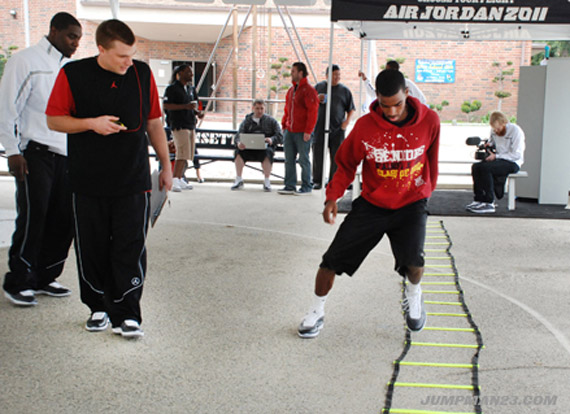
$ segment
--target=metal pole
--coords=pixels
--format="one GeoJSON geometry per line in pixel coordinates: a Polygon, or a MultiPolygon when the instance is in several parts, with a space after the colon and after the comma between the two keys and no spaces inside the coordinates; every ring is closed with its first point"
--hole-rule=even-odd
{"type": "MultiPolygon", "coordinates": [[[[360,76],[359,89],[358,100],[359,104],[358,111],[358,116],[359,118],[362,114],[362,108],[363,104],[362,97],[363,86],[364,82],[360,76]]],[[[363,72],[363,60],[364,46],[364,42],[361,38],[360,45],[360,72],[363,72]]]]}
{"type": "Polygon", "coordinates": [[[202,74],[197,86],[197,91],[199,91],[201,87],[207,76],[210,67],[214,59],[215,53],[226,29],[232,15],[233,7],[228,14],[226,21],[224,25],[221,30],[210,56],[209,60],[207,64],[203,73],[202,74]]]}
{"type": "Polygon", "coordinates": [[[112,14],[113,19],[119,19],[119,0],[109,0],[112,14]]]}
{"type": "MultiPolygon", "coordinates": [[[[237,85],[238,81],[238,52],[239,48],[238,37],[238,14],[237,9],[234,9],[233,20],[233,59],[232,82],[232,97],[237,99],[238,87],[237,85]]],[[[232,105],[232,128],[235,130],[237,126],[237,104],[235,101],[232,105]]]]}
{"type": "MultiPolygon", "coordinates": [[[[228,65],[232,57],[234,51],[231,49],[229,54],[223,67],[219,75],[216,83],[213,88],[213,90],[210,96],[211,98],[215,94],[218,87],[222,79],[228,65]]],[[[238,35],[238,41],[244,29],[252,9],[251,5],[244,19],[244,21],[238,35]]],[[[204,111],[207,112],[211,106],[214,101],[209,101],[204,111]]],[[[198,127],[200,127],[202,123],[204,118],[199,121],[198,127]]]]}
{"type": "MultiPolygon", "coordinates": [[[[323,168],[322,175],[322,183],[323,189],[330,178],[328,176],[329,168],[327,168],[328,151],[330,119],[330,113],[332,98],[331,94],[332,90],[332,70],[333,54],[334,32],[334,23],[331,22],[330,30],[329,57],[327,83],[327,97],[326,108],[323,152],[323,160],[322,164],[323,168]]],[[[326,191],[322,190],[322,198],[324,202],[326,191]]]]}
{"type": "Polygon", "coordinates": [[[284,26],[284,28],[290,40],[291,44],[293,48],[298,61],[302,61],[296,47],[292,36],[288,28],[287,24],[281,11],[279,6],[277,5],[276,4],[276,8],[280,16],[284,26]]]}
{"type": "Polygon", "coordinates": [[[30,45],[30,26],[29,7],[28,0],[24,0],[23,3],[24,24],[25,36],[25,44],[26,48],[31,46],[30,45]]]}
{"type": "Polygon", "coordinates": [[[252,25],[252,100],[256,98],[256,84],[257,70],[256,66],[257,56],[257,45],[258,39],[257,32],[258,28],[257,21],[257,6],[253,4],[252,25]]]}
{"type": "Polygon", "coordinates": [[[318,80],[317,77],[316,77],[308,56],[304,47],[303,43],[297,30],[292,17],[288,10],[287,6],[284,6],[286,12],[290,20],[291,24],[301,48],[312,75],[313,75],[314,80],[315,84],[318,80]]]}

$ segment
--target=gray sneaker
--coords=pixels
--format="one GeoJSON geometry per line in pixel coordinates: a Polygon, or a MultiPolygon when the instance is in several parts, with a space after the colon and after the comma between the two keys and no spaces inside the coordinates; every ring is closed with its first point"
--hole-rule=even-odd
{"type": "Polygon", "coordinates": [[[121,335],[126,338],[139,338],[145,335],[140,327],[139,323],[135,320],[131,319],[127,319],[119,326],[111,328],[114,334],[121,335]]]}
{"type": "Polygon", "coordinates": [[[278,190],[278,193],[284,195],[290,195],[295,194],[295,189],[293,188],[288,187],[284,187],[284,188],[278,190]]]}

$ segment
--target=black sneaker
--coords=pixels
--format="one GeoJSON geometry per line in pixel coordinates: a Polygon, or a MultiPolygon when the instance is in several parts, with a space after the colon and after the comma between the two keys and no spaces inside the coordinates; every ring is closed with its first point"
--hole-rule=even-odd
{"type": "Polygon", "coordinates": [[[4,289],[4,294],[7,299],[11,301],[14,305],[21,306],[35,306],[37,303],[37,301],[34,294],[34,290],[29,289],[25,290],[15,293],[11,293],[5,290],[4,289]]]}
{"type": "Polygon", "coordinates": [[[54,281],[40,289],[35,290],[35,294],[41,294],[50,296],[55,297],[65,297],[71,295],[71,290],[65,287],[56,281],[54,281]]]}
{"type": "Polygon", "coordinates": [[[136,321],[131,319],[127,319],[119,326],[112,328],[113,333],[120,335],[126,338],[138,338],[144,336],[144,333],[140,327],[139,323],[136,321]]]}
{"type": "Polygon", "coordinates": [[[277,191],[279,194],[286,195],[291,195],[295,193],[295,188],[287,187],[283,187],[285,188],[280,189],[277,191]]]}
{"type": "Polygon", "coordinates": [[[319,335],[320,331],[324,326],[324,314],[318,315],[314,312],[306,315],[301,323],[298,328],[298,335],[303,338],[313,338],[319,335]]]}
{"type": "Polygon", "coordinates": [[[409,330],[413,332],[420,332],[426,326],[427,316],[423,299],[423,296],[420,292],[419,294],[407,296],[402,302],[402,306],[405,314],[406,322],[409,330]]]}
{"type": "Polygon", "coordinates": [[[304,189],[302,188],[298,190],[294,193],[297,196],[301,196],[310,195],[312,194],[312,190],[310,189],[304,189]]]}
{"type": "Polygon", "coordinates": [[[86,330],[92,332],[96,332],[106,330],[109,324],[109,319],[107,313],[102,311],[93,312],[90,317],[87,321],[85,326],[86,330]]]}
{"type": "Polygon", "coordinates": [[[244,187],[244,182],[243,180],[233,184],[231,188],[232,191],[239,190],[243,189],[244,187]]]}

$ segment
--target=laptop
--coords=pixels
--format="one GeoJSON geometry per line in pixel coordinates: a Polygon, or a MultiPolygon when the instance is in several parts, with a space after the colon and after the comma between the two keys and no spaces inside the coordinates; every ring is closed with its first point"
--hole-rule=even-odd
{"type": "Polygon", "coordinates": [[[257,150],[261,150],[266,148],[265,137],[264,133],[240,133],[240,140],[246,147],[246,149],[257,150]]]}

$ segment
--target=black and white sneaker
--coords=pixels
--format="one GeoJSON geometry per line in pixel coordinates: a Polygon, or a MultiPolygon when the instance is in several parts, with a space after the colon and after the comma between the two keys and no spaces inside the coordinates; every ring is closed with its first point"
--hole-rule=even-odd
{"type": "Polygon", "coordinates": [[[324,313],[319,314],[315,312],[311,312],[305,316],[298,328],[298,335],[303,338],[313,338],[319,335],[320,331],[324,326],[324,313]]]}
{"type": "Polygon", "coordinates": [[[263,191],[266,192],[270,192],[272,191],[271,186],[270,184],[263,184],[263,191]]]}
{"type": "Polygon", "coordinates": [[[296,190],[295,188],[287,187],[282,187],[284,188],[277,190],[278,194],[285,195],[291,195],[295,194],[296,190]]]}
{"type": "Polygon", "coordinates": [[[71,295],[72,291],[62,285],[58,281],[54,281],[49,284],[35,291],[35,294],[40,295],[40,294],[55,297],[65,297],[71,295]]]}
{"type": "Polygon", "coordinates": [[[402,306],[405,316],[407,326],[410,331],[415,332],[420,332],[426,326],[427,316],[423,299],[423,296],[420,291],[419,293],[411,295],[406,294],[406,298],[402,302],[402,306]]]}
{"type": "Polygon", "coordinates": [[[474,201],[469,204],[465,206],[466,211],[467,210],[471,210],[469,209],[474,208],[481,206],[480,205],[484,203],[479,201],[478,201],[474,201]]]}
{"type": "Polygon", "coordinates": [[[495,213],[496,209],[494,203],[485,203],[483,202],[476,206],[469,208],[468,207],[468,211],[475,213],[482,214],[495,213]]]}
{"type": "Polygon", "coordinates": [[[5,290],[4,289],[4,294],[7,299],[15,305],[20,306],[35,306],[37,303],[34,290],[28,289],[15,293],[11,293],[5,290]]]}
{"type": "Polygon", "coordinates": [[[236,182],[231,186],[231,190],[233,191],[240,190],[244,188],[244,182],[245,181],[241,180],[237,182],[236,182]]]}
{"type": "Polygon", "coordinates": [[[85,326],[86,330],[92,332],[96,332],[106,330],[109,324],[109,319],[107,313],[102,311],[94,312],[87,321],[85,326]]]}
{"type": "Polygon", "coordinates": [[[127,319],[119,326],[112,328],[113,333],[118,334],[116,335],[121,335],[126,338],[139,338],[145,335],[140,327],[139,323],[135,320],[127,319]]]}

